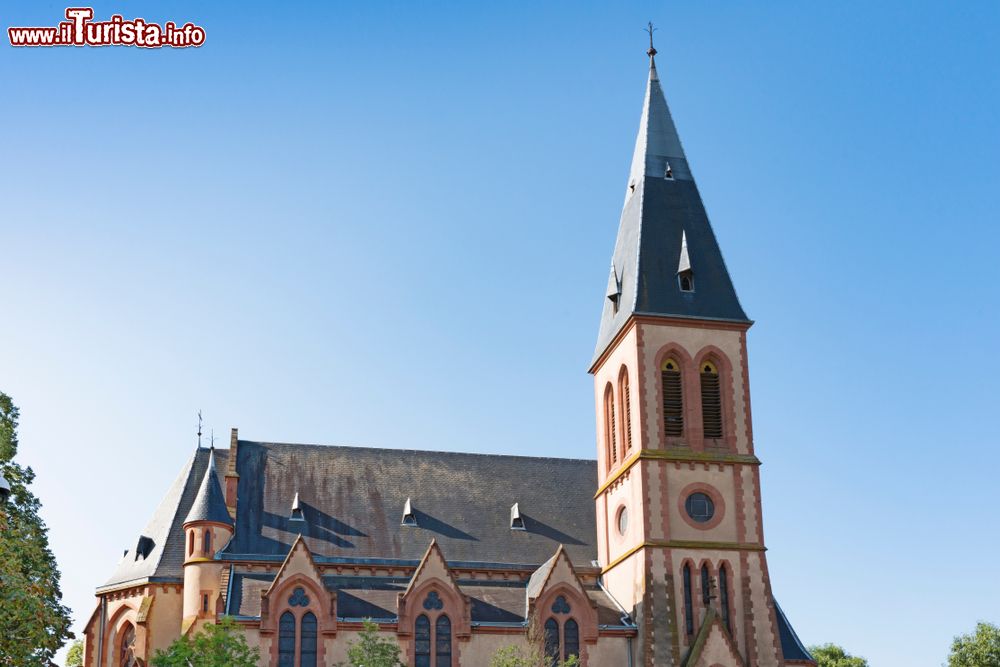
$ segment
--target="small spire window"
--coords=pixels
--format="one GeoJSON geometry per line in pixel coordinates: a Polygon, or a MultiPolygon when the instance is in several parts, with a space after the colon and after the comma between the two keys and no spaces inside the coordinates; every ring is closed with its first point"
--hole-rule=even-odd
{"type": "Polygon", "coordinates": [[[678,274],[679,287],[682,292],[695,292],[693,271],[688,270],[678,274]]]}
{"type": "Polygon", "coordinates": [[[665,166],[664,178],[668,180],[674,180],[673,171],[668,161],[665,166]]]}

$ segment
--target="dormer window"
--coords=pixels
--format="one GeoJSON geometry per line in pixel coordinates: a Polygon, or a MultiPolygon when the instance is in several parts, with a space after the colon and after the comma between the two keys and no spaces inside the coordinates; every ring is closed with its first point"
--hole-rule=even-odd
{"type": "Polygon", "coordinates": [[[300,502],[299,494],[296,492],[292,502],[290,520],[295,521],[304,521],[304,515],[301,503],[300,502]]]}
{"type": "Polygon", "coordinates": [[[664,178],[670,180],[674,179],[672,168],[668,162],[665,167],[664,178]]]}
{"type": "Polygon", "coordinates": [[[516,503],[511,507],[510,516],[510,526],[511,530],[525,530],[524,520],[520,513],[518,503],[516,503]]]}
{"type": "Polygon", "coordinates": [[[690,270],[679,272],[678,277],[679,286],[681,291],[690,293],[695,291],[693,272],[690,270]]]}
{"type": "Polygon", "coordinates": [[[407,498],[404,505],[403,516],[401,521],[401,525],[408,526],[417,526],[417,522],[416,517],[413,511],[410,498],[407,498]]]}

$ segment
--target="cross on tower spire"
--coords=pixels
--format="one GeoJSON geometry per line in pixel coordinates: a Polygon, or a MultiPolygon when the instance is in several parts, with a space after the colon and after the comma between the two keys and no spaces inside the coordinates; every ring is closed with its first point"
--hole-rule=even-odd
{"type": "Polygon", "coordinates": [[[645,30],[649,35],[649,48],[646,54],[651,58],[657,54],[657,50],[654,48],[653,41],[653,34],[656,29],[650,21],[648,26],[645,30]]]}

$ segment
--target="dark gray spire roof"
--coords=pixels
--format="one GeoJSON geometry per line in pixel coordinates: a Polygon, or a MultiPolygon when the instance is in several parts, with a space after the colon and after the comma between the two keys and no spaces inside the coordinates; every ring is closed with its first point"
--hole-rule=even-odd
{"type": "Polygon", "coordinates": [[[648,82],[611,268],[620,285],[617,307],[610,291],[604,303],[595,357],[601,354],[632,314],[748,322],[748,318],[741,307],[705,210],[663,93],[654,60],[651,56],[648,82]],[[691,270],[695,291],[681,292],[677,271],[686,266],[691,270]],[[682,239],[686,240],[686,255],[682,250],[682,239]]]}
{"type": "Polygon", "coordinates": [[[209,455],[209,463],[196,497],[184,522],[185,524],[197,521],[210,521],[232,525],[232,521],[227,508],[224,495],[216,472],[215,461],[215,452],[213,448],[209,455]]]}

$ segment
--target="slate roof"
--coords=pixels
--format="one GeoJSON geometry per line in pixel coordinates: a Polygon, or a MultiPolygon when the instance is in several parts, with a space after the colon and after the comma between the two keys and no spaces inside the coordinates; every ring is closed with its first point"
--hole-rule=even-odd
{"type": "Polygon", "coordinates": [[[779,637],[783,655],[785,660],[793,660],[815,662],[814,659],[798,637],[777,601],[775,601],[775,607],[779,633],[779,637]]]}
{"type": "Polygon", "coordinates": [[[232,521],[227,508],[225,499],[216,469],[214,452],[213,448],[209,454],[209,462],[197,494],[189,512],[186,517],[184,523],[189,523],[197,521],[209,521],[232,525],[232,521]]]}
{"type": "Polygon", "coordinates": [[[548,560],[560,543],[577,566],[586,566],[597,557],[594,494],[597,484],[596,461],[336,446],[280,444],[239,440],[236,468],[239,475],[236,535],[224,551],[223,558],[251,557],[278,561],[284,558],[298,533],[302,535],[318,563],[328,559],[392,559],[417,563],[435,538],[449,562],[521,564],[533,568],[548,560]],[[518,502],[526,529],[510,530],[510,507],[518,502]],[[401,526],[403,507],[410,497],[417,526],[401,526]],[[290,521],[291,503],[298,492],[305,521],[290,521]]]}
{"type": "MultiPolygon", "coordinates": [[[[740,304],[704,207],[662,90],[654,60],[651,56],[646,94],[615,247],[610,275],[616,276],[620,286],[619,307],[616,313],[611,298],[604,301],[595,358],[599,357],[632,314],[640,314],[745,322],[749,321],[740,304]],[[681,292],[677,274],[682,264],[682,237],[686,237],[688,262],[694,277],[694,292],[681,292]],[[666,177],[668,164],[672,178],[666,177]]],[[[612,277],[607,292],[612,293],[612,277]]]]}
{"type": "MultiPolygon", "coordinates": [[[[327,590],[337,591],[337,614],[339,618],[353,619],[368,618],[395,620],[398,595],[406,590],[409,581],[406,577],[336,575],[322,577],[327,590]]],[[[524,623],[526,611],[526,581],[486,581],[457,579],[460,591],[470,599],[472,623],[524,623]]],[[[233,575],[226,603],[226,614],[250,618],[259,617],[261,593],[269,587],[274,575],[237,571],[233,575]]],[[[608,626],[622,626],[622,613],[611,597],[600,587],[589,587],[586,594],[597,604],[598,624],[608,626]]]]}
{"type": "MultiPolygon", "coordinates": [[[[193,457],[188,460],[160,503],[146,527],[135,535],[135,539],[125,546],[128,550],[119,562],[110,578],[97,591],[131,582],[154,581],[182,581],[183,574],[184,542],[183,524],[194,503],[199,487],[209,467],[210,453],[208,449],[198,449],[193,457]],[[147,537],[153,543],[144,558],[136,548],[141,537],[147,537]]],[[[220,465],[224,465],[228,457],[228,450],[216,450],[215,455],[220,465]]]]}

